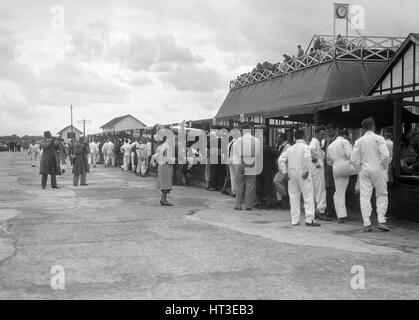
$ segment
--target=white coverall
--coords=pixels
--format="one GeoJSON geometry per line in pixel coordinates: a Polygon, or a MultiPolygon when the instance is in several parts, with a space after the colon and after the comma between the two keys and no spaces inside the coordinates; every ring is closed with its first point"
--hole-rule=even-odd
{"type": "Polygon", "coordinates": [[[289,181],[288,182],[288,189],[290,200],[292,225],[294,225],[299,223],[301,213],[300,206],[301,194],[303,195],[306,218],[306,223],[314,223],[315,213],[313,191],[313,185],[311,176],[309,175],[307,179],[303,179],[303,175],[310,170],[312,157],[309,147],[304,140],[297,140],[295,144],[282,153],[278,161],[280,170],[285,174],[288,174],[289,181]]]}
{"type": "Polygon", "coordinates": [[[315,200],[319,213],[325,213],[326,207],[326,192],[325,177],[324,160],[325,154],[321,147],[321,143],[317,138],[313,138],[309,145],[311,153],[312,159],[318,161],[315,163],[311,163],[311,168],[310,172],[312,177],[315,200]]]}
{"type": "Polygon", "coordinates": [[[31,164],[34,168],[36,166],[36,162],[38,154],[40,153],[40,149],[38,144],[30,144],[28,150],[28,154],[30,155],[31,159],[31,164]]]}
{"type": "Polygon", "coordinates": [[[137,154],[138,162],[137,167],[137,171],[136,171],[138,175],[145,176],[147,170],[148,164],[148,153],[146,144],[142,143],[139,143],[136,150],[137,154]]]}
{"type": "Polygon", "coordinates": [[[123,154],[123,165],[121,166],[125,172],[128,171],[129,163],[130,165],[131,155],[131,151],[132,145],[128,143],[123,143],[125,144],[121,147],[121,151],[123,154]]]}
{"type": "Polygon", "coordinates": [[[349,175],[345,176],[341,175],[338,171],[340,166],[348,165],[351,157],[352,151],[352,147],[349,141],[339,135],[328,147],[327,152],[327,163],[331,166],[333,166],[333,173],[335,185],[334,202],[336,213],[338,218],[347,218],[346,201],[346,190],[348,186],[349,182],[349,175]]]}
{"type": "Polygon", "coordinates": [[[107,167],[111,166],[109,165],[115,166],[114,148],[114,144],[110,141],[104,144],[102,148],[102,152],[104,156],[105,166],[107,167]]]}
{"type": "Polygon", "coordinates": [[[229,154],[228,161],[229,169],[230,173],[231,191],[233,195],[236,195],[236,190],[237,186],[236,183],[238,171],[238,165],[236,164],[237,165],[234,164],[233,153],[233,145],[237,140],[238,139],[233,139],[228,145],[228,156],[229,154]]]}
{"type": "Polygon", "coordinates": [[[360,186],[360,201],[362,214],[365,226],[367,227],[371,225],[370,217],[372,212],[371,197],[375,188],[377,209],[378,223],[386,224],[386,214],[388,206],[387,177],[387,173],[390,156],[384,137],[378,135],[371,131],[367,131],[361,138],[356,141],[351,158],[351,162],[355,165],[361,165],[361,170],[358,177],[360,186]]]}
{"type": "Polygon", "coordinates": [[[90,153],[89,151],[88,160],[89,165],[97,166],[96,165],[97,154],[99,153],[99,149],[97,144],[95,142],[91,142],[89,145],[90,153]]]}

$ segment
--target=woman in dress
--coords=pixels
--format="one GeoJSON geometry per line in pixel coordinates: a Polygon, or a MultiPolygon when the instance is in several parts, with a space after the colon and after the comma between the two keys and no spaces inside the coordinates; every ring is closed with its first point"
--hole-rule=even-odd
{"type": "Polygon", "coordinates": [[[173,183],[173,164],[175,163],[174,150],[174,143],[172,140],[165,137],[160,145],[157,149],[154,157],[158,164],[158,172],[157,187],[161,192],[161,197],[160,204],[163,206],[173,206],[173,204],[167,201],[167,196],[172,189],[173,183]]]}

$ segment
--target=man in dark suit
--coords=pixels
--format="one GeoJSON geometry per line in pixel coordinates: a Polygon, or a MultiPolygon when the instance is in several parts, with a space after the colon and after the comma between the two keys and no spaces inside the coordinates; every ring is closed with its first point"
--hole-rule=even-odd
{"type": "Polygon", "coordinates": [[[40,175],[42,175],[41,186],[42,184],[42,189],[45,189],[47,183],[48,175],[51,175],[51,187],[54,189],[58,189],[56,175],[61,175],[61,170],[57,153],[59,150],[59,144],[58,139],[52,138],[50,130],[49,131],[44,132],[44,139],[41,144],[42,154],[40,165],[40,175]]]}

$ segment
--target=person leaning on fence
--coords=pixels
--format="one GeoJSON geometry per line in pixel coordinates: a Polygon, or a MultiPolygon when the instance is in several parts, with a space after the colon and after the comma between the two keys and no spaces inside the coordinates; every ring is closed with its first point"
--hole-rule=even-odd
{"type": "Polygon", "coordinates": [[[306,226],[313,227],[318,227],[321,225],[315,222],[315,214],[313,188],[312,180],[310,175],[311,163],[312,158],[310,149],[305,140],[305,134],[303,130],[297,130],[295,133],[295,137],[296,141],[294,145],[285,151],[278,160],[280,169],[284,175],[287,175],[288,179],[288,190],[290,199],[291,213],[291,221],[293,226],[299,226],[301,211],[300,209],[301,195],[303,195],[304,205],[306,218],[305,222],[306,226]]]}

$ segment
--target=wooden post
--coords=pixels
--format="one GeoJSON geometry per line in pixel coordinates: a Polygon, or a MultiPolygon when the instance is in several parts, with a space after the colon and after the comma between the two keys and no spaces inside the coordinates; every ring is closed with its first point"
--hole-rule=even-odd
{"type": "Polygon", "coordinates": [[[393,158],[394,180],[394,184],[397,185],[399,181],[400,171],[401,149],[400,151],[402,124],[402,99],[398,98],[393,100],[393,133],[394,138],[393,147],[393,158]]]}

